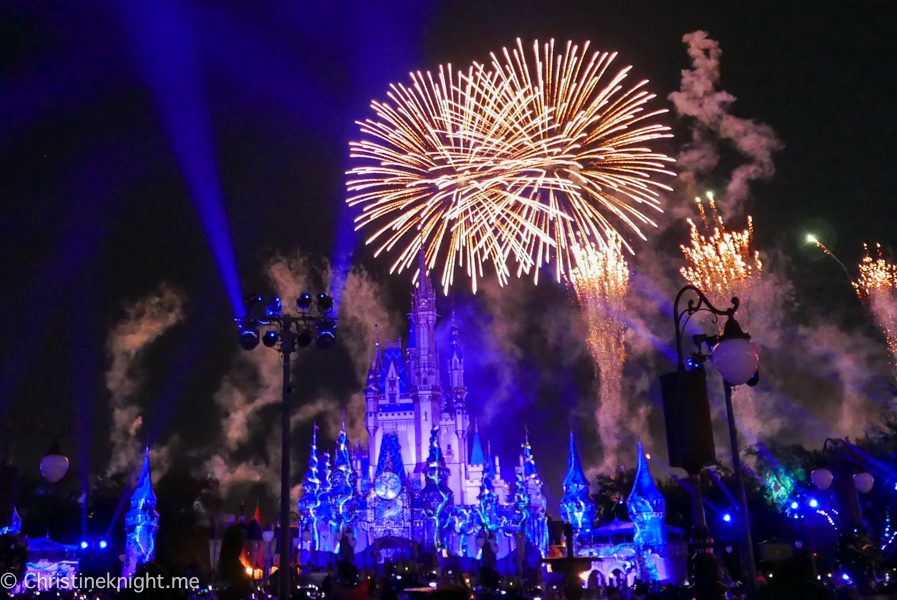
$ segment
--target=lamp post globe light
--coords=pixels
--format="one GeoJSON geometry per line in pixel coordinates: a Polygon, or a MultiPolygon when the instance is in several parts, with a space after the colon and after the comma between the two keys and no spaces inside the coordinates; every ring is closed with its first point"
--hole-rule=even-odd
{"type": "Polygon", "coordinates": [[[260,341],[265,347],[277,350],[282,356],[283,374],[282,407],[281,506],[279,600],[290,600],[290,552],[291,548],[290,531],[290,451],[289,436],[290,432],[289,399],[292,389],[290,375],[292,353],[309,346],[314,341],[319,348],[326,349],[333,345],[338,321],[332,314],[333,300],[328,294],[320,293],[314,298],[309,293],[302,293],[296,300],[297,315],[284,312],[281,298],[275,297],[265,306],[263,316],[256,313],[264,303],[262,296],[250,296],[245,299],[246,316],[235,318],[239,328],[239,344],[247,351],[255,350],[260,341]]]}
{"type": "Polygon", "coordinates": [[[42,459],[40,463],[40,471],[43,477],[50,483],[58,483],[66,473],[69,467],[69,460],[62,452],[58,438],[56,438],[47,453],[42,459]]]}
{"type": "Polygon", "coordinates": [[[718,563],[712,553],[713,541],[708,528],[701,495],[701,470],[716,461],[704,363],[709,359],[723,378],[734,473],[738,496],[738,521],[743,533],[742,546],[747,596],[752,600],[757,597],[757,575],[749,517],[732,404],[732,387],[745,384],[754,385],[758,382],[759,350],[733,317],[739,306],[738,298],[732,298],[732,306],[724,311],[714,307],[700,289],[689,284],[679,291],[674,301],[674,318],[677,354],[677,371],[661,376],[665,423],[671,466],[685,468],[692,489],[694,568],[695,584],[705,598],[722,598],[724,593],[718,563]],[[710,313],[715,323],[722,316],[727,317],[722,336],[695,335],[693,339],[698,348],[687,360],[683,358],[682,344],[683,332],[691,318],[699,312],[710,313]],[[698,298],[688,300],[686,307],[680,311],[680,303],[684,295],[690,293],[698,298]],[[700,350],[704,343],[711,349],[707,357],[700,350]]]}

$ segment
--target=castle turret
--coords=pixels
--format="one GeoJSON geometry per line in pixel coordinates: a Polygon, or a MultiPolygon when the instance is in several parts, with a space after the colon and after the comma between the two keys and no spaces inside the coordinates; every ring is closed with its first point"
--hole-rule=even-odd
{"type": "Polygon", "coordinates": [[[369,464],[374,464],[376,458],[374,455],[376,448],[377,435],[379,427],[379,397],[380,391],[378,387],[378,379],[373,356],[369,361],[369,368],[366,385],[364,393],[365,403],[365,423],[369,438],[369,464]]]}
{"type": "Polygon", "coordinates": [[[447,484],[449,474],[439,443],[439,427],[434,427],[431,431],[427,464],[425,471],[426,485],[421,491],[420,496],[428,522],[427,529],[428,542],[437,550],[443,546],[445,534],[449,525],[448,520],[453,499],[453,495],[447,484]]]}
{"type": "Polygon", "coordinates": [[[583,472],[575,445],[573,435],[571,430],[570,439],[567,473],[563,483],[565,494],[560,504],[562,519],[572,525],[574,532],[578,534],[582,529],[587,530],[591,529],[596,513],[595,505],[589,495],[589,484],[583,472]]]}
{"type": "Polygon", "coordinates": [[[638,460],[634,484],[627,501],[627,506],[630,517],[635,525],[635,534],[634,541],[638,558],[639,577],[644,580],[658,580],[658,574],[654,565],[645,558],[652,553],[665,557],[667,541],[665,523],[665,499],[655,484],[649,468],[642,444],[638,443],[638,460]]]}
{"type": "Polygon", "coordinates": [[[298,508],[301,526],[312,534],[311,549],[318,550],[318,531],[317,526],[321,501],[319,495],[321,484],[319,477],[319,463],[317,455],[317,448],[316,439],[318,427],[315,422],[313,429],[313,435],[308,466],[302,485],[303,491],[303,496],[298,502],[298,508]]]}
{"type": "Polygon", "coordinates": [[[543,484],[538,474],[528,437],[528,429],[525,433],[525,440],[522,446],[521,467],[522,478],[529,498],[529,504],[527,508],[526,536],[543,557],[547,556],[548,542],[548,535],[546,519],[547,502],[542,490],[543,484]]]}
{"type": "Polygon", "coordinates": [[[358,503],[357,492],[357,474],[353,471],[346,430],[344,413],[342,425],[338,438],[337,448],[333,468],[330,474],[330,490],[328,497],[330,508],[330,522],[332,527],[339,528],[353,520],[358,503]]]}
{"type": "Polygon", "coordinates": [[[126,540],[125,559],[122,576],[126,578],[133,576],[139,566],[153,560],[155,549],[155,536],[159,523],[159,516],[155,509],[157,500],[152,488],[148,450],[147,447],[145,454],[142,468],[138,483],[130,499],[130,509],[125,517],[126,540]]]}

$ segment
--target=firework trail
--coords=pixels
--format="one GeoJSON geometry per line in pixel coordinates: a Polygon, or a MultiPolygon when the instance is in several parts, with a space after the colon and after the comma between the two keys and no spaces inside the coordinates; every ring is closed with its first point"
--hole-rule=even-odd
{"type": "Polygon", "coordinates": [[[350,171],[348,204],[363,207],[357,227],[376,227],[366,242],[380,244],[374,255],[390,250],[398,253],[391,271],[413,268],[419,247],[424,249],[428,269],[444,256],[441,282],[446,291],[453,282],[455,265],[465,268],[475,292],[485,262],[492,262],[501,285],[512,275],[508,263],[514,258],[517,276],[533,271],[537,282],[539,267],[555,260],[558,281],[573,267],[572,247],[579,239],[602,246],[617,234],[616,225],[620,223],[644,239],[641,226],[654,224],[642,210],[661,210],[658,190],[671,188],[651,178],[655,174],[674,175],[663,167],[674,160],[647,147],[648,143],[670,136],[667,127],[649,122],[665,110],[645,112],[645,105],[653,99],[642,82],[622,92],[629,67],[606,80],[602,79],[616,55],[596,52],[568,43],[562,53],[556,51],[554,42],[534,46],[530,63],[519,39],[516,47],[492,58],[491,68],[476,63],[465,72],[457,72],[449,65],[440,67],[437,74],[412,73],[410,86],[392,85],[388,102],[372,102],[376,118],[359,123],[366,140],[350,143],[351,156],[363,163],[350,171]]]}
{"type": "Polygon", "coordinates": [[[858,280],[852,283],[861,299],[867,302],[874,317],[885,333],[889,349],[892,356],[893,364],[897,367],[897,265],[887,262],[881,255],[880,245],[876,245],[878,257],[874,259],[866,246],[866,254],[859,265],[860,274],[858,280]]]}
{"type": "Polygon", "coordinates": [[[600,379],[599,404],[595,416],[604,452],[601,469],[606,472],[615,471],[617,455],[623,442],[620,429],[625,427],[626,409],[623,404],[622,393],[622,371],[626,356],[625,347],[625,324],[623,317],[628,289],[630,272],[622,251],[622,239],[615,237],[599,251],[593,244],[584,245],[574,244],[572,250],[576,266],[571,272],[570,278],[589,330],[587,341],[600,379]]]}
{"type": "Polygon", "coordinates": [[[844,272],[848,279],[853,284],[852,276],[842,261],[835,255],[813,234],[808,234],[806,238],[807,242],[814,244],[819,248],[823,250],[823,252],[835,260],[844,272]]]}

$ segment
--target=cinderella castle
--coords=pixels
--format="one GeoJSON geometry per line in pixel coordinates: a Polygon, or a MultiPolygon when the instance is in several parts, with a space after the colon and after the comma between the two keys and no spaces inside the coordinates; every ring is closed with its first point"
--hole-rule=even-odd
{"type": "MultiPolygon", "coordinates": [[[[452,314],[447,388],[440,377],[440,355],[435,342],[436,300],[431,281],[422,268],[419,285],[413,294],[408,342],[376,342],[365,385],[365,422],[370,441],[367,450],[349,443],[343,424],[334,454],[318,452],[316,427],[299,504],[299,546],[309,555],[320,552],[345,554],[347,544],[354,555],[370,556],[376,563],[402,555],[403,546],[454,557],[496,561],[503,559],[515,569],[538,565],[550,552],[545,496],[527,435],[523,436],[520,456],[509,481],[503,477],[500,463],[487,444],[485,453],[476,424],[471,432],[461,339],[452,314]]],[[[637,483],[627,503],[633,520],[627,534],[594,528],[595,508],[571,435],[569,460],[561,509],[563,520],[573,525],[577,553],[595,557],[594,568],[608,577],[617,572],[641,573],[642,578],[678,580],[679,567],[669,564],[664,505],[640,449],[637,483]]]]}

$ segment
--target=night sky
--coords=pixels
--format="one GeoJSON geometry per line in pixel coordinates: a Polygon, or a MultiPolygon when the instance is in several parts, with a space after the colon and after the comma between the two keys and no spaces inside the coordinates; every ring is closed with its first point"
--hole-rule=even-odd
{"type": "MultiPolygon", "coordinates": [[[[264,266],[273,256],[301,251],[319,259],[337,260],[346,247],[384,288],[383,303],[399,318],[407,309],[410,275],[388,276],[389,260],[375,260],[351,230],[352,212],[344,206],[349,140],[359,138],[354,121],[369,117],[368,104],[413,70],[471,63],[521,39],[592,40],[593,48],[620,52],[617,65],[633,64],[635,79],[647,78],[663,106],[689,62],[681,36],[701,28],[722,45],[722,88],[737,97],[732,113],[770,125],[786,147],[775,155],[776,176],[751,187],[757,246],[778,256],[778,268],[794,283],[793,311],[851,328],[874,330],[837,264],[802,241],[813,230],[850,268],[861,258],[863,242],[881,242],[888,257],[897,249],[897,214],[892,187],[897,130],[894,114],[897,14],[884,2],[758,2],[742,3],[554,1],[246,2],[161,1],[148,8],[135,0],[102,3],[17,2],[0,7],[0,435],[22,468],[31,470],[59,431],[74,468],[67,478],[72,486],[88,462],[91,472],[104,472],[110,458],[107,336],[129,306],[166,284],[184,294],[186,317],[146,349],[136,401],[146,412],[140,436],[165,442],[173,435],[189,439],[185,457],[219,437],[221,417],[212,399],[238,351],[228,289],[271,294],[264,266]],[[223,227],[210,237],[204,223],[221,207],[223,227]],[[221,256],[234,257],[231,282],[221,256]]],[[[569,415],[594,381],[590,363],[579,358],[558,366],[568,387],[547,392],[524,412],[492,417],[517,432],[529,423],[537,461],[545,470],[562,468],[569,415]]],[[[361,387],[343,349],[324,357],[317,351],[297,370],[300,402],[325,384],[343,405],[361,387]]],[[[532,298],[519,319],[531,319],[521,361],[552,369],[541,347],[554,305],[570,304],[561,288],[517,286],[532,298]]],[[[514,459],[520,434],[495,441],[505,463],[514,459]]],[[[476,303],[462,286],[452,292],[457,308],[473,314],[476,303]]],[[[308,426],[295,429],[296,460],[305,463],[308,426]]],[[[489,390],[472,390],[472,412],[482,415],[489,390]]],[[[678,139],[686,140],[686,126],[667,115],[678,139]]],[[[479,324],[467,339],[485,345],[479,324]]],[[[269,406],[263,417],[274,423],[277,408],[269,406]]],[[[654,335],[672,337],[672,326],[654,335]]]]}

